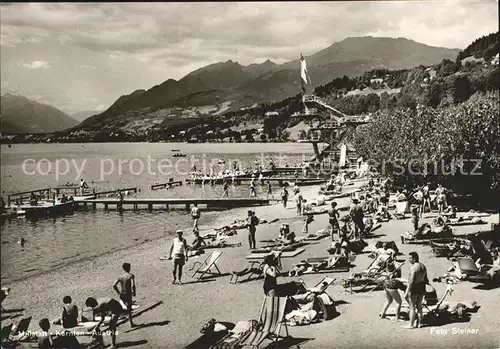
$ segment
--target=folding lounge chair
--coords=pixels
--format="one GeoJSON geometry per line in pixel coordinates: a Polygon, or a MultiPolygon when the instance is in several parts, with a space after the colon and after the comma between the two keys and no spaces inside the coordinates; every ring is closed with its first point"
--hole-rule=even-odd
{"type": "Polygon", "coordinates": [[[287,301],[287,297],[265,297],[261,310],[259,321],[260,326],[252,331],[240,344],[242,346],[250,346],[257,348],[263,343],[265,339],[271,339],[275,341],[279,338],[282,326],[285,328],[286,337],[289,337],[288,329],[285,320],[285,309],[287,301]]]}
{"type": "Polygon", "coordinates": [[[12,325],[8,326],[4,333],[2,328],[2,343],[7,343],[10,345],[14,345],[20,341],[27,338],[25,335],[29,327],[32,318],[31,316],[26,318],[21,319],[18,324],[14,331],[12,331],[12,325]]]}
{"type": "MultiPolygon", "coordinates": [[[[391,278],[397,273],[399,272],[399,271],[405,263],[404,261],[400,263],[396,265],[395,264],[395,268],[392,272],[386,273],[388,272],[382,272],[379,277],[375,280],[376,284],[370,289],[370,292],[374,291],[382,286],[384,281],[391,278]]],[[[360,289],[363,290],[369,286],[370,285],[366,284],[360,289]]]]}
{"type": "Polygon", "coordinates": [[[243,270],[238,272],[239,271],[233,271],[230,281],[231,284],[237,284],[240,277],[244,276],[248,274],[248,276],[245,280],[245,281],[249,281],[254,275],[257,275],[256,279],[260,278],[263,274],[263,270],[264,262],[262,261],[248,261],[249,265],[243,270]]]}
{"type": "Polygon", "coordinates": [[[200,274],[197,279],[199,280],[206,274],[217,274],[221,275],[221,273],[216,263],[222,254],[222,252],[216,251],[212,251],[203,262],[195,262],[191,268],[189,269],[191,270],[195,269],[192,278],[195,278],[197,274],[200,274]],[[212,272],[211,269],[214,268],[218,272],[216,273],[212,272]],[[196,268],[197,263],[198,264],[200,265],[196,268]]]}
{"type": "Polygon", "coordinates": [[[399,219],[404,219],[405,217],[405,213],[408,205],[408,201],[402,201],[400,202],[396,202],[394,216],[399,219]]]}
{"type": "Polygon", "coordinates": [[[307,286],[303,280],[300,280],[300,281],[306,290],[310,292],[317,293],[321,293],[325,292],[330,285],[336,280],[335,278],[331,278],[327,276],[326,275],[323,279],[318,282],[315,286],[311,288],[307,287],[307,286]]]}
{"type": "Polygon", "coordinates": [[[11,334],[12,330],[13,324],[10,324],[3,327],[2,327],[0,335],[1,339],[1,343],[7,342],[11,334]]]}
{"type": "MultiPolygon", "coordinates": [[[[350,262],[348,258],[349,257],[338,257],[336,264],[342,264],[339,266],[334,266],[330,268],[326,267],[322,269],[316,270],[311,273],[319,273],[342,272],[348,272],[350,268],[350,262]]],[[[306,263],[311,265],[315,268],[318,268],[325,264],[330,263],[330,260],[336,256],[329,256],[327,257],[314,257],[306,259],[306,263]]],[[[307,274],[309,273],[304,273],[307,274]]]]}
{"type": "Polygon", "coordinates": [[[463,274],[467,276],[467,280],[472,282],[483,283],[487,283],[495,281],[492,277],[481,272],[477,267],[472,258],[468,257],[457,257],[457,265],[460,270],[463,274]]]}

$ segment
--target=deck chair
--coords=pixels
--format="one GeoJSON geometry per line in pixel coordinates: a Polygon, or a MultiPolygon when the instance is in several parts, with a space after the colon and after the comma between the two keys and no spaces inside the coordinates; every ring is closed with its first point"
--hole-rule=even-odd
{"type": "MultiPolygon", "coordinates": [[[[343,256],[338,256],[335,264],[333,267],[328,268],[328,264],[331,262],[332,258],[337,258],[334,256],[330,256],[326,257],[314,257],[306,259],[306,263],[309,264],[315,268],[320,268],[326,264],[325,268],[316,270],[312,273],[347,272],[349,271],[350,267],[350,262],[348,258],[343,256]]],[[[307,274],[312,272],[303,272],[307,274]]]]}
{"type": "Polygon", "coordinates": [[[316,284],[316,285],[311,288],[307,287],[307,286],[303,280],[300,280],[300,281],[306,290],[307,291],[319,294],[325,292],[330,285],[336,280],[335,278],[331,278],[327,276],[326,276],[321,280],[316,284]]]}
{"type": "MultiPolygon", "coordinates": [[[[379,277],[375,280],[376,284],[371,287],[370,292],[374,291],[379,288],[383,286],[383,282],[388,279],[393,278],[394,275],[399,272],[399,271],[405,263],[404,261],[400,263],[396,263],[395,268],[392,272],[382,272],[379,277]]],[[[362,288],[361,290],[363,290],[368,287],[369,287],[369,284],[365,284],[362,288]]]]}
{"type": "Polygon", "coordinates": [[[230,279],[230,284],[237,284],[240,277],[247,275],[249,276],[245,279],[245,281],[249,281],[255,274],[257,276],[256,279],[261,278],[259,277],[263,276],[263,272],[264,262],[262,261],[250,261],[247,263],[249,263],[247,267],[241,271],[233,271],[232,275],[230,279]]]}
{"type": "Polygon", "coordinates": [[[259,320],[259,327],[251,332],[247,338],[240,343],[241,346],[250,346],[254,348],[258,348],[263,343],[265,339],[271,339],[275,341],[279,338],[282,327],[284,326],[286,335],[286,337],[289,337],[288,329],[285,320],[285,309],[288,297],[265,297],[261,309],[259,320]]]}
{"type": "Polygon", "coordinates": [[[203,262],[195,262],[190,269],[191,270],[195,269],[192,278],[195,278],[199,274],[200,274],[197,279],[199,280],[206,274],[217,274],[222,275],[216,263],[222,254],[222,252],[218,251],[212,251],[203,262]],[[211,271],[212,267],[216,269],[217,273],[211,271]],[[197,263],[200,266],[196,267],[197,263]]]}
{"type": "Polygon", "coordinates": [[[468,277],[471,276],[475,276],[480,274],[480,270],[477,267],[472,258],[468,257],[458,257],[457,259],[457,263],[458,267],[462,273],[468,277]]]}
{"type": "Polygon", "coordinates": [[[28,339],[27,338],[26,333],[28,330],[32,317],[30,316],[31,317],[24,318],[20,320],[17,326],[13,332],[12,329],[12,325],[10,325],[10,333],[7,334],[7,329],[6,332],[7,337],[4,340],[3,335],[4,335],[2,332],[2,343],[9,343],[10,345],[14,345],[22,340],[28,339]]]}
{"type": "Polygon", "coordinates": [[[2,327],[0,335],[1,343],[8,341],[12,331],[13,324],[10,324],[3,327],[2,327]]]}
{"type": "Polygon", "coordinates": [[[408,204],[408,201],[403,201],[399,202],[396,202],[395,206],[395,211],[393,214],[396,218],[400,219],[404,219],[408,204]]]}

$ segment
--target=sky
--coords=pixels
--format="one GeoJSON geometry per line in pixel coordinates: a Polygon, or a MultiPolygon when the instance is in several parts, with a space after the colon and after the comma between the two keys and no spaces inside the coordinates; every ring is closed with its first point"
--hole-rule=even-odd
{"type": "Polygon", "coordinates": [[[52,105],[68,113],[86,110],[105,110],[119,97],[139,89],[148,89],[170,78],[179,79],[195,69],[217,62],[231,60],[244,65],[263,62],[268,59],[280,63],[298,58],[299,54],[310,55],[348,37],[370,36],[383,37],[404,37],[427,45],[462,49],[479,37],[498,31],[498,0],[456,1],[291,2],[161,3],[3,3],[0,8],[0,69],[1,93],[20,94],[40,102],[52,105]]]}

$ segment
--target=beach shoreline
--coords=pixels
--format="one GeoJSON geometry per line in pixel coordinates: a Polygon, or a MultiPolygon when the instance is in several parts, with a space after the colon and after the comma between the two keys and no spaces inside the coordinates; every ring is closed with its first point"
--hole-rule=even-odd
{"type": "MultiPolygon", "coordinates": [[[[172,263],[167,261],[161,261],[157,258],[166,254],[170,245],[171,236],[105,255],[11,284],[12,292],[2,305],[7,309],[24,309],[23,316],[34,316],[29,330],[38,331],[37,322],[44,317],[53,319],[59,316],[63,296],[70,295],[81,309],[87,297],[117,297],[112,288],[115,279],[121,272],[121,263],[130,262],[137,279],[137,302],[140,306],[163,300],[162,305],[137,317],[138,328],[131,331],[127,323],[118,328],[117,343],[124,342],[144,348],[183,348],[201,336],[199,330],[210,318],[235,323],[242,320],[257,319],[263,297],[262,280],[242,283],[235,285],[229,284],[230,273],[244,268],[247,263],[248,245],[245,230],[238,230],[236,235],[230,238],[232,242],[242,242],[242,247],[217,249],[223,253],[218,263],[223,276],[208,279],[202,282],[193,282],[189,270],[195,262],[202,262],[212,250],[206,250],[206,254],[189,260],[185,267],[184,285],[172,285],[172,263]]],[[[340,285],[340,279],[347,278],[349,273],[305,275],[300,276],[307,285],[313,285],[325,275],[331,275],[339,280],[327,290],[337,304],[340,316],[332,320],[302,327],[289,327],[290,334],[295,338],[305,339],[300,348],[316,348],[379,347],[383,345],[387,348],[413,347],[444,348],[491,348],[497,344],[495,328],[500,328],[500,321],[494,314],[500,313],[500,306],[494,302],[500,294],[498,289],[486,291],[473,289],[474,284],[464,282],[453,286],[456,290],[454,300],[476,299],[482,307],[472,318],[470,323],[457,323],[443,326],[431,333],[431,327],[412,331],[403,330],[400,323],[381,320],[377,316],[385,298],[382,291],[363,294],[349,294],[340,285]],[[477,329],[479,333],[461,333],[461,329],[477,329]],[[449,334],[441,334],[446,329],[449,334]]],[[[409,251],[417,251],[428,268],[430,279],[442,275],[449,266],[448,261],[433,257],[429,246],[413,245],[401,245],[398,236],[412,224],[407,220],[397,220],[384,223],[377,233],[385,239],[394,240],[406,259],[409,251]]],[[[292,195],[290,207],[284,209],[281,204],[249,208],[235,208],[216,216],[209,226],[216,227],[224,226],[236,219],[245,217],[248,209],[254,210],[260,219],[283,218],[292,225],[292,230],[300,235],[303,219],[296,216],[292,195]]],[[[331,245],[329,239],[324,239],[307,246],[303,253],[293,258],[283,260],[283,270],[288,271],[294,263],[309,257],[327,255],[326,249],[331,245]]],[[[276,238],[281,222],[261,224],[257,227],[257,248],[263,244],[259,240],[276,238]]],[[[310,227],[310,233],[325,228],[328,223],[327,215],[317,215],[310,227]]],[[[366,255],[358,255],[353,270],[359,271],[371,261],[366,255]]],[[[317,196],[318,186],[300,188],[304,196],[309,200],[317,196]]],[[[185,228],[185,236],[190,244],[192,237],[190,226],[185,228]]],[[[349,198],[336,199],[340,206],[347,205],[349,198]]],[[[447,285],[436,284],[436,289],[440,295],[447,285]]],[[[281,276],[277,282],[283,283],[295,279],[281,276]]],[[[407,264],[403,269],[403,278],[407,273],[407,264]]],[[[206,231],[207,227],[201,220],[201,228],[206,231]]],[[[378,240],[370,239],[368,243],[373,244],[378,240]]]]}

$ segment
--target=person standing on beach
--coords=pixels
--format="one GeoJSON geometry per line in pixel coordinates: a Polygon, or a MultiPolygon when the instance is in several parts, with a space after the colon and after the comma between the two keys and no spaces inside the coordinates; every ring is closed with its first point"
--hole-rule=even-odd
{"type": "Polygon", "coordinates": [[[353,199],[352,201],[353,203],[350,209],[349,214],[351,217],[354,224],[354,235],[356,240],[361,238],[361,236],[364,232],[365,228],[363,220],[364,216],[364,213],[362,208],[359,204],[359,203],[358,199],[353,199]]]}
{"type": "Polygon", "coordinates": [[[340,236],[340,227],[338,221],[338,217],[339,219],[340,215],[337,209],[336,210],[337,203],[333,201],[331,204],[331,208],[328,210],[330,231],[332,242],[334,241],[334,231],[337,231],[339,234],[339,238],[340,236]]]}
{"type": "Polygon", "coordinates": [[[404,327],[408,329],[417,328],[421,327],[422,317],[423,314],[422,307],[423,298],[426,291],[426,286],[429,282],[426,268],[423,264],[419,262],[419,255],[415,252],[409,252],[409,261],[411,266],[408,284],[404,297],[405,298],[410,300],[410,324],[404,327]]]}
{"type": "Polygon", "coordinates": [[[282,193],[282,197],[283,207],[286,208],[289,194],[286,188],[287,187],[284,187],[282,193]]]}
{"type": "Polygon", "coordinates": [[[256,197],[255,181],[253,177],[252,178],[250,184],[250,195],[248,196],[253,197],[251,196],[256,197]]]}
{"type": "Polygon", "coordinates": [[[265,295],[269,297],[276,297],[277,285],[277,267],[276,269],[277,262],[276,258],[271,253],[264,258],[264,267],[263,271],[264,275],[264,282],[263,287],[265,295]]]}
{"type": "Polygon", "coordinates": [[[308,235],[309,233],[308,227],[310,223],[311,223],[314,221],[314,217],[313,214],[307,214],[304,223],[302,231],[302,233],[308,235]]]}
{"type": "Polygon", "coordinates": [[[248,234],[249,248],[252,249],[256,249],[256,238],[255,240],[256,227],[258,223],[258,218],[256,217],[254,212],[250,210],[248,210],[247,225],[248,223],[248,234]]]}
{"type": "Polygon", "coordinates": [[[131,263],[123,263],[122,268],[124,270],[124,274],[119,277],[113,286],[114,289],[118,294],[120,298],[126,306],[129,317],[131,327],[135,326],[132,320],[132,307],[133,299],[136,295],[136,289],[135,278],[134,274],[130,273],[131,267],[131,263]],[[120,288],[117,288],[119,284],[120,288]]]}
{"type": "Polygon", "coordinates": [[[109,324],[109,332],[111,333],[111,337],[112,345],[107,349],[112,349],[116,348],[116,331],[118,323],[119,318],[123,312],[123,309],[120,303],[116,300],[108,297],[104,298],[97,299],[90,297],[85,301],[86,306],[92,308],[94,315],[99,315],[101,319],[100,320],[97,325],[94,329],[93,334],[100,334],[100,327],[104,322],[105,318],[107,314],[111,314],[111,320],[109,324]]]}
{"type": "Polygon", "coordinates": [[[270,196],[271,196],[273,200],[274,198],[274,196],[272,190],[271,182],[268,179],[267,184],[267,192],[266,196],[268,200],[270,196]]]}
{"type": "Polygon", "coordinates": [[[297,215],[300,216],[302,215],[302,205],[304,200],[302,195],[299,190],[296,194],[296,201],[297,215]]]}
{"type": "Polygon", "coordinates": [[[188,260],[187,252],[188,250],[188,246],[186,241],[183,237],[183,233],[182,230],[177,230],[177,236],[174,240],[171,246],[169,253],[169,259],[173,259],[173,266],[174,264],[173,273],[173,284],[175,284],[177,280],[177,268],[178,270],[178,276],[179,284],[182,284],[182,270],[184,265],[188,260]]]}
{"type": "Polygon", "coordinates": [[[229,185],[227,180],[224,180],[223,187],[223,194],[221,198],[224,198],[229,196],[228,189],[229,189],[229,185]]]}
{"type": "Polygon", "coordinates": [[[193,206],[192,210],[191,208],[191,216],[193,220],[193,230],[199,230],[198,226],[198,222],[200,217],[200,211],[196,203],[193,206]]]}

